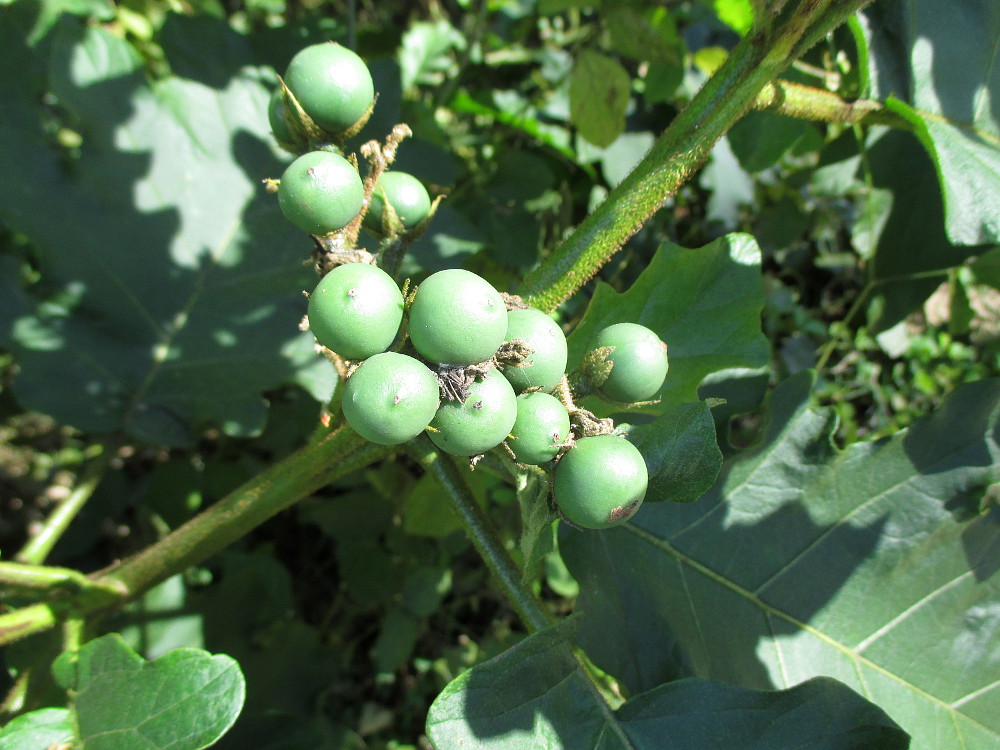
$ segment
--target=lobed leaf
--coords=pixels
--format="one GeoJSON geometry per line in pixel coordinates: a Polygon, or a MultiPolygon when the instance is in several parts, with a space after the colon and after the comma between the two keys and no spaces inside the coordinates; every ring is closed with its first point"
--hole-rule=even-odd
{"type": "MultiPolygon", "coordinates": [[[[312,337],[296,330],[306,303],[299,293],[314,282],[302,262],[309,253],[309,241],[283,222],[273,197],[265,194],[259,180],[281,173],[265,121],[270,72],[252,67],[249,46],[220,21],[197,20],[199,39],[225,51],[201,69],[202,80],[172,76],[149,82],[133,47],[101,27],[63,16],[43,45],[27,47],[21,32],[30,19],[30,2],[0,9],[0,39],[9,53],[0,58],[0,92],[8,103],[0,129],[0,165],[11,193],[0,209],[0,218],[11,229],[24,234],[38,250],[42,282],[29,289],[35,308],[15,320],[5,344],[17,353],[22,372],[12,388],[23,405],[90,432],[126,430],[136,438],[166,444],[185,444],[208,422],[233,435],[256,434],[267,416],[261,392],[297,380],[321,397],[329,395],[334,379],[312,351],[312,337]],[[43,90],[52,90],[63,127],[79,134],[79,153],[61,151],[44,137],[35,100],[43,90]],[[27,65],[40,72],[27,86],[18,71],[27,65]]],[[[173,21],[165,25],[165,42],[183,37],[183,30],[167,33],[173,21]]],[[[16,286],[16,279],[3,278],[4,293],[16,286]]]]}
{"type": "Polygon", "coordinates": [[[117,634],[109,634],[88,642],[77,652],[67,652],[53,665],[58,680],[72,692],[71,708],[80,741],[90,750],[198,750],[214,743],[233,725],[243,705],[245,686],[239,665],[226,655],[213,656],[198,649],[176,649],[148,663],[127,646],[117,634]]]}
{"type": "Polygon", "coordinates": [[[893,4],[878,4],[868,13],[872,26],[870,64],[875,96],[890,99],[889,107],[909,121],[937,167],[945,208],[945,227],[949,240],[956,245],[992,244],[1000,241],[1000,67],[996,64],[1000,44],[1000,7],[992,0],[954,0],[944,7],[934,0],[903,0],[893,4]]]}
{"type": "Polygon", "coordinates": [[[606,326],[620,322],[635,322],[650,328],[668,345],[669,371],[663,388],[659,395],[662,405],[648,409],[655,412],[669,404],[696,401],[698,385],[708,375],[722,369],[763,367],[769,362],[769,346],[760,329],[760,313],[763,306],[763,290],[760,275],[760,249],[750,235],[730,234],[698,249],[687,249],[671,244],[663,245],[629,289],[620,295],[605,283],[598,283],[585,315],[568,339],[570,369],[577,366],[598,332],[606,326]]]}
{"type": "Polygon", "coordinates": [[[831,412],[809,406],[810,377],[802,375],[785,382],[773,396],[771,423],[761,446],[730,461],[714,488],[695,504],[653,506],[611,532],[564,534],[559,547],[580,588],[578,608],[583,612],[580,642],[597,665],[620,678],[631,691],[649,690],[666,679],[693,675],[758,689],[784,688],[821,675],[837,678],[883,708],[914,740],[914,748],[993,748],[1000,739],[1000,574],[1000,518],[996,509],[980,512],[981,497],[1000,475],[1000,382],[992,380],[961,387],[939,412],[891,438],[838,451],[831,443],[836,421],[831,412]]]}
{"type": "Polygon", "coordinates": [[[876,747],[888,750],[907,747],[907,737],[880,710],[832,679],[816,679],[785,691],[757,691],[700,680],[687,680],[666,684],[636,696],[613,711],[589,678],[566,639],[565,625],[538,632],[488,662],[478,665],[451,682],[432,704],[427,721],[427,732],[436,749],[467,748],[564,748],[571,750],[626,748],[634,749],[719,750],[737,747],[775,750],[797,747],[849,750],[876,747]]]}

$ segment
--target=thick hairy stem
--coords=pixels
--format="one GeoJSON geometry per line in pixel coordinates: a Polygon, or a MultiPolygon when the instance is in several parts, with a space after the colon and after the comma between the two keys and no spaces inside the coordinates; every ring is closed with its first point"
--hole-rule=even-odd
{"type": "Polygon", "coordinates": [[[778,19],[741,40],[723,64],[659,138],[647,155],[594,212],[526,278],[519,292],[526,302],[543,310],[552,310],[584,285],[707,159],[715,143],[756,101],[761,90],[809,46],[872,0],[801,0],[797,4],[785,3],[778,19]]]}
{"type": "Polygon", "coordinates": [[[477,550],[500,584],[506,596],[529,631],[536,632],[552,624],[552,620],[539,600],[523,582],[520,570],[504,546],[494,526],[476,501],[459,469],[448,455],[435,455],[436,449],[425,434],[413,442],[413,453],[435,476],[443,486],[454,508],[460,517],[468,534],[477,550]]]}
{"type": "Polygon", "coordinates": [[[754,109],[800,119],[823,122],[849,124],[883,124],[906,129],[910,128],[909,124],[878,101],[863,99],[848,101],[832,92],[783,80],[776,80],[764,85],[753,104],[754,109]]]}
{"type": "Polygon", "coordinates": [[[255,477],[249,482],[180,527],[155,544],[131,557],[98,578],[98,582],[113,582],[122,587],[128,598],[133,598],[154,585],[218,552],[279,512],[331,482],[388,454],[389,448],[368,443],[347,427],[341,426],[320,440],[299,450],[255,477]]]}
{"type": "MultiPolygon", "coordinates": [[[[141,594],[153,586],[215,554],[279,512],[328,484],[387,455],[390,448],[368,443],[347,427],[343,426],[285,458],[169,534],[161,540],[109,570],[86,577],[91,586],[54,602],[29,606],[0,616],[0,645],[48,629],[67,616],[83,615],[120,604],[141,594]]],[[[23,577],[30,572],[28,566],[11,567],[6,573],[23,577]]],[[[66,583],[78,583],[71,574],[66,583]]],[[[40,583],[43,577],[37,574],[34,579],[40,583]]],[[[39,568],[42,572],[59,570],[39,568]]]]}

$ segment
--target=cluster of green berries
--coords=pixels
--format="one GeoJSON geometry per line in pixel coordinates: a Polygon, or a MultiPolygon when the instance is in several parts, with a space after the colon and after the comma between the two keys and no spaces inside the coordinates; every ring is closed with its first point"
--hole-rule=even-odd
{"type": "MultiPolygon", "coordinates": [[[[407,297],[388,273],[366,262],[346,262],[326,272],[308,299],[308,323],[318,343],[351,364],[341,397],[345,421],[364,438],[383,445],[401,444],[425,432],[441,451],[471,458],[503,445],[517,463],[551,468],[555,503],[564,518],[582,528],[604,528],[626,521],[641,505],[648,483],[647,469],[639,450],[605,424],[595,431],[570,418],[585,412],[574,407],[566,375],[567,343],[561,328],[541,310],[514,306],[481,276],[457,268],[432,274],[407,297]]],[[[299,155],[286,169],[276,187],[281,212],[298,228],[318,238],[354,237],[360,221],[377,236],[399,236],[428,222],[433,206],[423,184],[405,172],[380,170],[363,182],[355,158],[345,158],[338,145],[361,129],[373,110],[375,95],[371,73],[358,55],[333,42],[308,46],[293,57],[267,111],[273,132],[280,145],[299,155]]],[[[666,347],[651,330],[628,322],[605,327],[593,342],[599,376],[593,381],[599,393],[612,401],[632,403],[649,399],[659,391],[667,372],[666,347]]]]}
{"type": "MultiPolygon", "coordinates": [[[[472,457],[504,444],[516,461],[524,465],[554,466],[553,488],[557,507],[566,519],[584,528],[603,528],[628,520],[645,496],[648,478],[644,460],[636,447],[618,435],[608,434],[574,437],[567,405],[552,392],[560,392],[567,363],[567,341],[560,327],[547,315],[534,308],[509,309],[503,296],[488,282],[470,271],[455,269],[433,273],[407,298],[388,274],[373,265],[354,263],[333,268],[319,283],[309,299],[308,316],[310,328],[321,345],[358,364],[345,383],[342,405],[344,416],[353,429],[372,442],[387,445],[404,443],[425,431],[438,448],[453,455],[472,457]],[[400,339],[404,319],[413,355],[387,350],[400,339]]],[[[601,330],[593,345],[606,351],[611,370],[599,391],[614,401],[635,402],[650,398],[661,388],[667,371],[666,348],[653,331],[635,324],[619,323],[601,330]]]]}
{"type": "MultiPolygon", "coordinates": [[[[279,142],[293,152],[305,151],[286,168],[278,184],[277,195],[281,211],[292,224],[311,235],[325,236],[343,229],[361,213],[365,196],[364,186],[356,165],[343,156],[331,143],[359,131],[371,114],[375,99],[373,79],[363,60],[354,52],[334,42],[327,42],[306,47],[295,55],[287,67],[281,86],[274,91],[268,111],[272,131],[279,142]]],[[[426,218],[431,208],[431,201],[426,189],[418,179],[405,172],[387,171],[380,175],[374,187],[364,221],[367,228],[377,235],[384,233],[388,220],[385,210],[386,203],[393,207],[393,220],[403,230],[410,230],[426,218]]]]}

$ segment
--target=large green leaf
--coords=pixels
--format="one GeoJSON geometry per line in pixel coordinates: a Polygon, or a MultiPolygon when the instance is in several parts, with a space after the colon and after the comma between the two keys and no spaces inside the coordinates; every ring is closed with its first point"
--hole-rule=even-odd
{"type": "Polygon", "coordinates": [[[946,229],[950,241],[961,246],[1000,242],[1000,67],[997,63],[1000,46],[1000,5],[993,0],[952,0],[944,5],[937,0],[897,0],[878,4],[869,12],[873,27],[871,63],[876,96],[896,99],[889,106],[911,123],[938,170],[945,205],[946,229]]]}
{"type": "Polygon", "coordinates": [[[880,706],[914,738],[914,748],[996,748],[1000,739],[1000,511],[980,512],[985,489],[1000,478],[1000,381],[987,381],[959,388],[935,415],[886,440],[836,450],[831,441],[836,422],[830,411],[809,408],[810,377],[803,375],[784,383],[773,397],[771,423],[761,446],[729,463],[713,490],[693,504],[645,507],[628,525],[610,531],[565,533],[560,545],[569,568],[580,584],[579,610],[584,613],[580,641],[595,662],[635,691],[647,690],[667,679],[690,674],[759,689],[787,687],[818,675],[836,677],[880,706]]]}
{"type": "MultiPolygon", "coordinates": [[[[301,293],[313,282],[303,263],[310,250],[309,242],[283,221],[272,196],[265,195],[260,179],[281,174],[266,120],[269,72],[248,65],[249,47],[220,21],[171,19],[164,28],[164,51],[185,71],[188,51],[175,46],[193,26],[201,45],[212,41],[217,54],[204,58],[196,80],[175,75],[149,82],[136,52],[124,41],[98,26],[63,17],[43,46],[27,48],[22,31],[30,22],[30,2],[0,9],[0,94],[5,100],[0,124],[0,170],[8,187],[0,211],[0,221],[25,235],[39,251],[41,282],[29,290],[38,303],[35,310],[13,322],[5,344],[17,352],[22,371],[13,388],[23,404],[83,429],[106,432],[124,427],[138,438],[170,444],[186,443],[204,423],[214,423],[235,436],[256,433],[267,415],[261,392],[296,380],[327,396],[333,383],[312,350],[311,337],[296,330],[305,306],[301,293]],[[49,112],[81,137],[78,154],[56,148],[43,129],[43,114],[36,105],[42,90],[52,91],[59,106],[49,112]],[[41,72],[34,80],[18,75],[25,66],[41,72]]],[[[3,278],[0,293],[10,294],[17,279],[3,278]]]]}
{"type": "Polygon", "coordinates": [[[449,684],[432,705],[427,720],[428,734],[437,749],[486,748],[493,750],[536,748],[579,750],[628,748],[656,750],[731,750],[735,748],[778,750],[807,747],[816,750],[902,749],[908,746],[907,738],[881,711],[833,679],[817,679],[788,690],[760,692],[701,680],[685,680],[664,685],[636,696],[614,711],[592,684],[558,627],[533,635],[492,660],[471,669],[449,684]]]}
{"type": "Polygon", "coordinates": [[[648,266],[626,292],[618,294],[607,284],[599,283],[583,318],[569,338],[569,363],[572,368],[579,363],[594,337],[603,327],[620,322],[640,323],[655,331],[668,346],[669,372],[660,396],[664,404],[695,401],[698,386],[707,375],[723,369],[763,367],[769,362],[769,346],[760,329],[760,312],[763,306],[763,290],[760,274],[760,249],[750,235],[733,234],[721,238],[701,248],[689,249],[669,244],[660,248],[648,266]]]}
{"type": "Polygon", "coordinates": [[[57,662],[54,668],[61,683],[71,691],[71,708],[79,739],[88,750],[197,750],[215,743],[232,725],[243,706],[245,685],[239,665],[226,655],[213,656],[199,649],[176,649],[149,663],[127,646],[116,633],[90,641],[77,652],[67,652],[57,662]]]}

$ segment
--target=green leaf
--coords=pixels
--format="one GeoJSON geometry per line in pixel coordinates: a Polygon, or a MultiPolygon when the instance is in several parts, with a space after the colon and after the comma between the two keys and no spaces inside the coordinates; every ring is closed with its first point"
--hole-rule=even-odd
{"type": "Polygon", "coordinates": [[[713,0],[713,6],[720,20],[739,33],[744,34],[750,30],[753,24],[754,18],[753,6],[750,0],[713,0]]]}
{"type": "Polygon", "coordinates": [[[735,123],[727,135],[731,149],[747,172],[759,172],[772,166],[797,144],[809,130],[810,124],[804,121],[763,112],[750,112],[735,123]]]}
{"type": "Polygon", "coordinates": [[[722,464],[722,455],[718,445],[714,420],[706,402],[680,404],[671,403],[666,406],[658,418],[652,422],[628,430],[629,439],[643,455],[649,474],[649,487],[645,498],[646,502],[661,502],[666,501],[687,503],[695,501],[714,484],[722,464]]]}
{"type": "Polygon", "coordinates": [[[310,251],[309,241],[282,220],[274,198],[264,193],[259,180],[281,173],[266,124],[267,74],[246,64],[253,58],[247,43],[220,21],[211,25],[227,76],[206,65],[205,77],[211,82],[226,81],[220,88],[176,76],[148,82],[134,49],[99,26],[64,18],[52,33],[50,59],[26,47],[7,11],[0,18],[0,42],[16,53],[0,58],[0,95],[10,102],[0,126],[0,167],[11,190],[0,208],[0,221],[26,236],[39,251],[42,282],[31,289],[37,307],[14,327],[12,344],[22,371],[13,388],[22,404],[93,433],[124,429],[140,440],[169,444],[189,444],[202,427],[212,422],[231,435],[253,435],[263,427],[267,411],[261,392],[298,380],[318,397],[329,397],[334,377],[314,353],[311,337],[296,330],[306,304],[298,293],[312,285],[311,272],[301,264],[310,251]],[[24,56],[42,68],[68,122],[83,138],[78,157],[55,152],[41,134],[35,100],[41,94],[10,82],[24,56]],[[237,66],[233,46],[241,50],[245,64],[237,66]]]}
{"type": "Polygon", "coordinates": [[[606,326],[621,322],[634,322],[648,327],[667,343],[670,368],[660,397],[663,404],[647,409],[652,412],[663,411],[664,405],[696,401],[698,384],[710,373],[729,368],[757,368],[769,363],[769,346],[760,329],[760,314],[764,301],[760,270],[760,250],[750,235],[730,234],[696,250],[669,244],[662,246],[631,287],[621,295],[604,283],[598,283],[585,315],[568,339],[570,368],[577,366],[597,333],[606,326]]]}
{"type": "Polygon", "coordinates": [[[847,750],[877,747],[886,750],[907,747],[906,736],[876,708],[833,679],[814,680],[786,691],[760,692],[696,679],[667,684],[632,698],[615,711],[601,698],[559,628],[551,628],[531,636],[490,661],[470,669],[448,685],[431,706],[427,721],[428,736],[437,749],[488,747],[492,750],[531,748],[564,748],[572,750],[625,748],[687,750],[720,750],[737,747],[779,749],[800,747],[847,750]]]}
{"type": "Polygon", "coordinates": [[[77,652],[66,652],[57,663],[61,680],[71,692],[73,712],[80,739],[88,750],[197,750],[213,744],[231,727],[243,705],[245,686],[239,665],[227,655],[211,655],[198,649],[176,649],[149,663],[126,646],[118,634],[110,634],[88,642],[77,652]]]}
{"type": "Polygon", "coordinates": [[[889,107],[910,122],[937,167],[944,202],[946,231],[950,242],[960,245],[990,244],[1000,241],[1000,103],[1000,67],[995,63],[1000,45],[1000,7],[992,0],[952,0],[944,10],[937,0],[903,0],[894,4],[876,5],[869,13],[874,31],[871,40],[871,75],[877,96],[889,99],[889,107]]]}
{"type": "Polygon", "coordinates": [[[570,118],[582,137],[596,146],[607,147],[624,131],[626,110],[631,94],[631,79],[627,71],[614,59],[595,51],[587,49],[577,55],[570,79],[570,118]]]}
{"type": "Polygon", "coordinates": [[[914,748],[994,748],[1000,738],[1000,693],[997,689],[997,640],[1000,606],[1000,520],[995,509],[982,514],[978,506],[988,486],[998,480],[1000,381],[985,381],[957,389],[938,413],[885,441],[855,444],[842,453],[831,444],[836,422],[832,412],[809,407],[810,376],[802,375],[785,382],[773,396],[770,426],[760,446],[729,463],[714,488],[695,504],[646,507],[624,527],[597,535],[565,533],[559,547],[581,590],[577,608],[584,612],[579,641],[597,665],[621,679],[631,691],[648,690],[666,679],[694,675],[758,689],[783,688],[820,675],[835,677],[879,705],[914,738],[914,748]],[[630,638],[608,639],[607,633],[629,632],[630,638]]]}
{"type": "Polygon", "coordinates": [[[650,13],[645,13],[634,7],[613,5],[608,9],[605,19],[615,51],[624,56],[639,61],[667,64],[677,64],[680,60],[678,32],[673,18],[665,9],[660,8],[650,13]]]}
{"type": "Polygon", "coordinates": [[[7,723],[0,731],[0,750],[38,750],[42,748],[58,747],[73,740],[74,732],[71,711],[63,708],[43,708],[21,715],[7,723]]]}
{"type": "Polygon", "coordinates": [[[444,81],[446,72],[455,66],[451,54],[453,50],[462,49],[466,46],[466,38],[446,20],[411,24],[403,37],[399,55],[402,89],[406,92],[419,85],[439,85],[444,81]]]}

